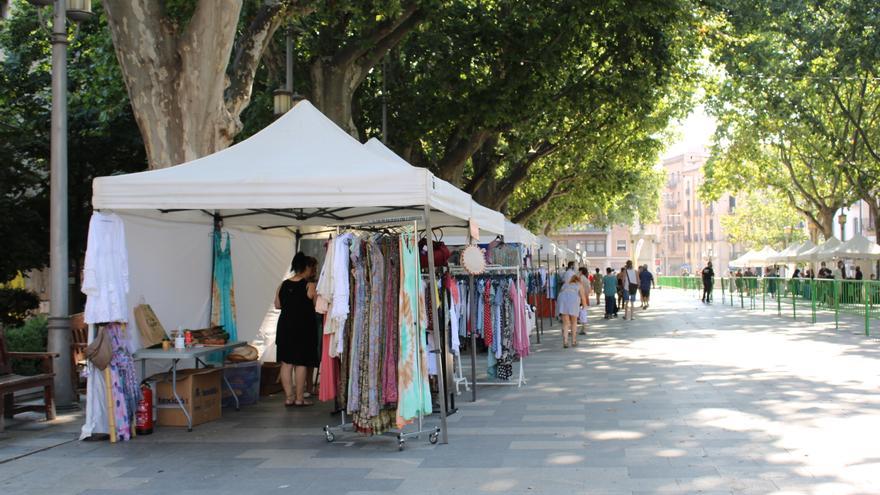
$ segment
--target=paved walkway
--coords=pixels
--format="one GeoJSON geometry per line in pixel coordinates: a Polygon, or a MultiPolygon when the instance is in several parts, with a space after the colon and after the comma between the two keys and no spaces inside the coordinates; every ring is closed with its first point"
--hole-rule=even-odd
{"type": "MultiPolygon", "coordinates": [[[[430,495],[495,493],[540,494],[740,493],[745,494],[880,494],[880,342],[847,330],[740,311],[720,305],[706,306],[676,290],[655,291],[655,305],[631,322],[595,319],[589,335],[576,349],[562,349],[558,331],[548,333],[526,365],[529,383],[525,388],[481,387],[477,403],[459,400],[460,412],[450,417],[450,444],[434,446],[413,438],[404,452],[398,452],[393,437],[359,438],[346,433],[333,444],[326,443],[319,427],[331,419],[326,408],[284,410],[277,398],[239,412],[225,412],[223,420],[197,427],[193,433],[167,428],[124,444],[73,442],[0,464],[0,494],[199,494],[210,495],[252,493],[352,494],[383,493],[430,495]]],[[[62,425],[34,435],[64,440],[71,433],[62,425]]],[[[19,447],[26,424],[12,427],[19,447]]],[[[0,435],[0,463],[6,440],[0,435]]]]}

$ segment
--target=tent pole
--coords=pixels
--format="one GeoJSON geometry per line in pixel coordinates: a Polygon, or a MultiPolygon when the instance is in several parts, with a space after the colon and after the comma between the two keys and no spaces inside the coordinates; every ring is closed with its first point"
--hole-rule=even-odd
{"type": "Polygon", "coordinates": [[[425,204],[423,210],[427,237],[429,278],[429,293],[430,307],[435,333],[435,344],[438,348],[438,388],[440,399],[441,444],[448,444],[447,423],[447,400],[445,386],[445,381],[446,339],[445,333],[438,319],[437,305],[435,299],[437,293],[435,266],[433,253],[432,230],[429,205],[425,204]]]}
{"type": "Polygon", "coordinates": [[[470,314],[469,323],[471,326],[471,343],[470,347],[471,361],[472,402],[476,402],[477,398],[476,387],[476,323],[477,314],[476,310],[477,306],[476,301],[475,279],[473,274],[469,274],[469,307],[468,309],[470,314]]]}
{"type": "MultiPolygon", "coordinates": [[[[540,299],[538,299],[541,291],[538,291],[535,295],[535,335],[537,336],[539,345],[541,342],[541,333],[544,329],[544,321],[541,316],[540,299]],[[540,320],[540,323],[537,321],[540,320]]],[[[535,274],[540,281],[541,273],[541,249],[539,246],[538,251],[538,268],[535,274]]]]}

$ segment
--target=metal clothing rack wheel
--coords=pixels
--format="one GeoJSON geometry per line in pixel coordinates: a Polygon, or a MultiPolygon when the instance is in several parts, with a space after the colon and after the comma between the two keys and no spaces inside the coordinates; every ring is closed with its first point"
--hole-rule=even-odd
{"type": "MultiPolygon", "coordinates": [[[[391,233],[398,232],[401,227],[389,227],[390,224],[400,224],[412,222],[412,233],[414,237],[418,232],[418,220],[425,220],[426,231],[430,232],[431,228],[428,206],[425,207],[423,216],[414,216],[376,219],[360,222],[341,224],[335,225],[337,238],[341,230],[356,230],[372,232],[391,233]],[[385,226],[380,228],[363,228],[373,226],[385,226]]],[[[435,444],[442,439],[442,443],[447,443],[446,404],[445,385],[443,380],[438,380],[440,391],[440,408],[441,424],[427,430],[424,427],[424,411],[420,410],[418,417],[418,427],[416,431],[407,432],[400,428],[396,435],[399,450],[404,450],[407,438],[418,438],[423,434],[427,434],[430,443],[435,444]]],[[[346,412],[344,407],[341,411],[341,420],[338,426],[324,425],[323,430],[326,441],[331,444],[336,438],[334,431],[343,432],[354,427],[353,422],[346,422],[346,412]]],[[[440,360],[446,353],[445,336],[441,325],[436,325],[439,332],[440,349],[438,356],[438,370],[442,369],[440,360]]],[[[436,278],[431,276],[429,280],[431,294],[437,293],[436,278]]],[[[429,273],[434,274],[434,263],[433,256],[429,255],[429,273]]],[[[436,304],[431,304],[433,321],[438,321],[436,304]]],[[[421,363],[417,361],[416,366],[421,368],[421,363]]],[[[417,342],[421,343],[425,341],[420,338],[417,342]]],[[[417,353],[417,360],[422,354],[417,353]]],[[[409,229],[407,224],[403,229],[409,229]]]]}

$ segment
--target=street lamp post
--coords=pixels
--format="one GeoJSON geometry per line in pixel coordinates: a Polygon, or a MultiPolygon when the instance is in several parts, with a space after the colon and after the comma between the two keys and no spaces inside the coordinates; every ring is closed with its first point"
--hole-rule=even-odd
{"type": "MultiPolygon", "coordinates": [[[[58,408],[74,407],[78,401],[73,385],[71,371],[71,336],[69,316],[69,292],[70,288],[68,226],[67,83],[67,47],[68,43],[67,17],[76,22],[81,22],[91,17],[91,1],[85,0],[54,0],[54,6],[51,36],[52,52],[52,81],[51,85],[52,99],[50,153],[50,266],[51,273],[50,290],[50,313],[48,321],[47,350],[58,355],[54,363],[54,400],[58,408]]],[[[38,8],[52,4],[52,0],[30,0],[38,8]]]]}
{"type": "Polygon", "coordinates": [[[840,225],[841,241],[842,242],[846,241],[845,236],[845,227],[847,219],[847,216],[845,212],[841,212],[840,216],[838,217],[838,221],[840,225]]]}
{"type": "Polygon", "coordinates": [[[51,40],[52,46],[52,95],[50,169],[50,264],[51,270],[50,315],[48,323],[48,351],[58,353],[55,364],[55,402],[58,407],[69,406],[77,402],[72,385],[70,348],[71,338],[69,315],[68,202],[67,109],[67,49],[68,41],[66,19],[66,0],[55,0],[51,40]]]}
{"type": "Polygon", "coordinates": [[[289,31],[286,36],[285,45],[286,58],[285,69],[285,84],[283,88],[278,89],[273,92],[273,112],[275,117],[279,117],[288,111],[304,98],[294,92],[294,81],[293,66],[294,60],[292,31],[289,31]]]}

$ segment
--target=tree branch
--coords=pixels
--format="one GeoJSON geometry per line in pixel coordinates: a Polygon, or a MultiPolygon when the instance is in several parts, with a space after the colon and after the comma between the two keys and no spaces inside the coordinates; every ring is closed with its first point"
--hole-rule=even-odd
{"type": "Polygon", "coordinates": [[[836,88],[831,88],[831,92],[837,105],[847,118],[854,126],[865,144],[866,148],[871,156],[875,161],[880,162],[880,154],[873,146],[864,128],[856,119],[848,105],[845,105],[836,88]]]}
{"type": "Polygon", "coordinates": [[[332,61],[333,64],[342,66],[351,64],[364,55],[386,37],[392,34],[397,28],[414,14],[418,9],[418,5],[414,2],[410,2],[403,9],[400,15],[394,19],[389,19],[376,25],[371,32],[362,35],[337,52],[332,61]]]}
{"type": "Polygon", "coordinates": [[[824,205],[811,195],[799,181],[795,172],[790,158],[785,151],[785,147],[784,144],[780,144],[776,146],[780,154],[780,160],[786,168],[793,183],[797,189],[806,200],[814,205],[818,210],[824,205]]]}
{"type": "Polygon", "coordinates": [[[450,137],[447,143],[443,157],[437,162],[437,172],[440,177],[456,185],[461,181],[461,175],[466,161],[482,146],[485,141],[492,133],[486,130],[479,130],[473,131],[467,136],[461,136],[462,130],[458,128],[450,137]]]}
{"type": "Polygon", "coordinates": [[[367,76],[369,69],[377,65],[382,58],[392,49],[400,43],[402,39],[424,21],[426,14],[425,10],[419,9],[414,12],[397,25],[395,29],[373,45],[361,58],[359,64],[362,68],[360,80],[359,79],[358,84],[367,76]]]}
{"type": "Polygon", "coordinates": [[[495,195],[495,199],[492,206],[497,208],[507,202],[508,198],[513,194],[518,186],[528,179],[531,170],[533,165],[540,160],[550,155],[559,149],[558,143],[551,143],[545,140],[534,151],[529,153],[525,158],[512,167],[511,173],[507,175],[495,195]]]}
{"type": "Polygon", "coordinates": [[[230,83],[225,92],[225,100],[227,108],[232,115],[238,117],[251,101],[254,79],[261,60],[272,40],[273,35],[286,17],[295,11],[303,16],[314,8],[310,5],[305,6],[293,0],[265,0],[237,44],[234,59],[229,72],[230,83]]]}
{"type": "Polygon", "coordinates": [[[552,200],[565,194],[565,192],[558,192],[559,188],[561,187],[573,178],[573,175],[568,175],[558,179],[553,182],[544,195],[534,201],[511,219],[515,223],[522,224],[528,220],[551,202],[552,200]]]}

